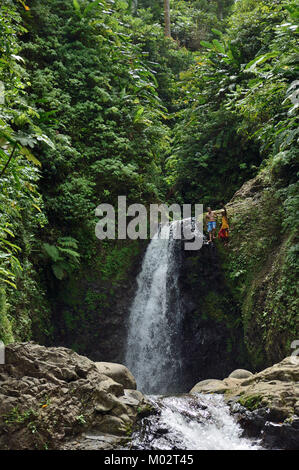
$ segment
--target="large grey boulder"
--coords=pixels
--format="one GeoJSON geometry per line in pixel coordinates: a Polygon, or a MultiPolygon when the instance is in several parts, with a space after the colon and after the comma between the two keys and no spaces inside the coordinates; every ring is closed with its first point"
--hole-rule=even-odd
{"type": "Polygon", "coordinates": [[[127,367],[121,364],[105,362],[96,362],[95,364],[99,372],[109,377],[115,381],[123,385],[124,389],[136,389],[136,383],[135,379],[132,374],[127,367]]]}
{"type": "Polygon", "coordinates": [[[224,384],[225,383],[221,380],[213,379],[208,379],[206,380],[198,382],[190,391],[191,394],[200,393],[224,393],[228,388],[228,386],[224,384]]]}
{"type": "Polygon", "coordinates": [[[244,369],[235,369],[229,376],[229,378],[240,379],[244,379],[248,378],[254,375],[251,372],[244,369]]]}
{"type": "Polygon", "coordinates": [[[99,439],[104,433],[122,438],[127,436],[128,430],[132,429],[138,414],[148,403],[141,393],[130,389],[136,387],[135,380],[126,367],[116,364],[103,367],[69,349],[61,347],[46,347],[30,343],[16,343],[6,346],[6,363],[0,366],[0,449],[6,450],[37,449],[61,449],[67,442],[76,443],[80,446],[85,444],[90,432],[99,439]],[[84,442],[80,443],[81,436],[84,442]]]}

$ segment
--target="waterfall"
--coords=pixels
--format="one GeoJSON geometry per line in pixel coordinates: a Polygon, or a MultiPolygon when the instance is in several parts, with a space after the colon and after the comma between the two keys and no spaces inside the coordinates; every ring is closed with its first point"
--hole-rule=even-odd
{"type": "Polygon", "coordinates": [[[138,287],[130,312],[126,360],[126,365],[136,378],[138,389],[147,394],[155,412],[142,419],[132,437],[129,449],[141,450],[205,449],[209,450],[232,449],[260,449],[260,442],[244,438],[242,429],[230,411],[222,396],[181,394],[186,391],[179,388],[183,383],[181,348],[183,315],[178,282],[181,265],[182,246],[174,234],[186,224],[192,225],[192,219],[185,219],[162,227],[149,244],[144,257],[141,271],[137,279],[138,287]]]}
{"type": "Polygon", "coordinates": [[[126,360],[126,364],[136,378],[138,389],[146,393],[159,393],[178,392],[181,381],[181,334],[182,312],[180,306],[180,297],[178,283],[178,278],[180,266],[181,246],[179,240],[175,240],[173,235],[181,226],[181,221],[177,221],[167,225],[163,226],[150,242],[144,257],[141,272],[137,278],[138,288],[130,313],[126,360]]]}

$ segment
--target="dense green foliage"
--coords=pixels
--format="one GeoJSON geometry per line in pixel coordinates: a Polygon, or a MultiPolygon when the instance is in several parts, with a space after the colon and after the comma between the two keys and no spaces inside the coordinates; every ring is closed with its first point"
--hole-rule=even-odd
{"type": "MultiPolygon", "coordinates": [[[[196,62],[192,68],[181,75],[184,107],[180,112],[180,118],[174,130],[174,143],[173,154],[168,161],[169,175],[169,183],[175,187],[177,197],[182,197],[185,202],[192,202],[196,198],[205,203],[217,204],[222,200],[228,200],[244,181],[254,174],[262,161],[274,156],[278,166],[283,165],[294,165],[295,154],[292,156],[288,153],[296,140],[296,124],[295,107],[290,98],[296,94],[295,84],[296,70],[295,60],[296,52],[296,13],[292,13],[292,7],[284,8],[284,2],[251,1],[240,1],[235,4],[233,15],[229,18],[227,32],[223,35],[219,30],[213,29],[214,39],[210,42],[202,41],[202,45],[208,50],[197,55],[196,62]],[[287,152],[282,162],[281,152],[287,152]]],[[[295,174],[286,168],[287,174],[295,174]]]]}
{"type": "MultiPolygon", "coordinates": [[[[245,181],[264,171],[273,196],[273,207],[281,236],[272,247],[283,243],[284,267],[278,270],[279,286],[273,294],[273,322],[265,315],[269,349],[283,304],[276,296],[295,295],[298,213],[298,124],[297,39],[298,5],[295,0],[171,0],[171,39],[164,36],[163,2],[156,0],[105,0],[101,2],[84,0],[2,0],[0,12],[0,135],[0,339],[35,339],[52,344],[56,337],[55,323],[59,314],[59,328],[69,336],[84,335],[87,328],[93,329],[95,321],[113,314],[115,292],[127,288],[135,261],[139,259],[145,246],[127,241],[100,241],[95,238],[95,209],[99,203],[116,204],[118,195],[126,195],[129,203],[167,202],[216,204],[229,200],[245,181]]],[[[241,249],[239,258],[231,257],[228,276],[235,277],[235,290],[241,297],[238,272],[243,270],[250,278],[254,266],[241,249]]],[[[294,331],[293,321],[296,307],[292,303],[285,328],[294,331]]],[[[68,340],[68,344],[79,350],[78,336],[68,340]]],[[[245,335],[250,317],[248,311],[243,316],[245,335]]],[[[270,255],[271,242],[264,254],[263,263],[270,255]]],[[[80,351],[86,351],[89,335],[80,351]]],[[[236,231],[243,232],[236,221],[236,231]]]]}
{"type": "Polygon", "coordinates": [[[7,341],[12,339],[12,331],[16,337],[29,339],[34,329],[36,310],[43,324],[41,331],[48,327],[43,315],[47,311],[43,301],[43,295],[38,277],[39,270],[37,264],[33,269],[32,253],[40,250],[40,242],[37,233],[48,222],[43,209],[43,202],[38,185],[40,177],[40,163],[36,156],[37,147],[54,146],[39,126],[39,116],[33,103],[29,103],[26,87],[30,83],[25,68],[24,60],[20,55],[20,47],[19,36],[25,32],[21,18],[12,2],[6,1],[1,3],[0,16],[1,25],[0,34],[0,47],[1,57],[0,66],[1,94],[0,117],[0,180],[1,184],[0,199],[0,272],[1,294],[1,337],[7,341]],[[35,310],[35,298],[39,307],[35,310]]]}
{"type": "Polygon", "coordinates": [[[41,211],[41,198],[36,186],[39,178],[38,169],[29,163],[40,165],[39,161],[33,156],[30,150],[39,142],[48,140],[41,132],[36,123],[37,119],[37,111],[29,105],[26,99],[25,85],[23,77],[25,73],[23,66],[24,60],[18,55],[20,48],[16,40],[17,35],[25,31],[21,23],[21,19],[17,12],[4,5],[1,10],[0,51],[1,49],[0,78],[2,85],[1,95],[0,121],[1,127],[0,132],[1,146],[0,150],[1,164],[0,170],[1,186],[0,200],[1,204],[0,246],[1,254],[0,276],[2,281],[14,286],[15,274],[22,269],[18,257],[21,248],[13,242],[17,226],[19,231],[21,226],[30,233],[45,222],[43,216],[38,216],[41,211]]]}

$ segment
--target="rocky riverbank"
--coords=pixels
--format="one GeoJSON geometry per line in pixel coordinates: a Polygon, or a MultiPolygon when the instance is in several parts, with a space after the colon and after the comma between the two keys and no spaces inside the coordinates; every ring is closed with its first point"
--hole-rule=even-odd
{"type": "MultiPolygon", "coordinates": [[[[139,417],[156,412],[149,401],[136,388],[136,382],[129,370],[124,365],[101,362],[96,363],[66,348],[48,348],[32,343],[14,343],[6,347],[6,364],[0,366],[0,449],[105,449],[126,448],[139,417]]],[[[202,400],[193,406],[192,398],[193,394],[222,394],[231,411],[244,431],[244,436],[259,441],[264,448],[279,449],[297,449],[299,440],[299,364],[295,357],[287,357],[282,361],[256,374],[240,369],[236,370],[223,380],[210,379],[199,382],[192,389],[189,395],[181,396],[184,410],[186,406],[200,429],[205,419],[210,418],[196,411],[202,400]]]]}
{"type": "Polygon", "coordinates": [[[201,393],[208,394],[222,394],[244,430],[245,434],[251,437],[260,438],[263,445],[268,448],[297,449],[299,441],[299,360],[294,357],[288,357],[280,362],[256,374],[243,370],[236,370],[223,380],[204,380],[195,385],[189,393],[194,394],[201,393]]]}
{"type": "Polygon", "coordinates": [[[127,439],[138,416],[147,410],[148,404],[145,398],[136,388],[135,379],[124,365],[105,363],[96,363],[66,348],[48,348],[32,343],[14,343],[6,347],[6,363],[0,367],[0,449],[83,449],[94,448],[95,439],[98,448],[110,448],[127,439]]]}

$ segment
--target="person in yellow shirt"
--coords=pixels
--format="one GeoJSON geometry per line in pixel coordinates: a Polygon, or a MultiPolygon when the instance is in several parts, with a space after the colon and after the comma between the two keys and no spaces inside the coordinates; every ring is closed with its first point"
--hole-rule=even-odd
{"type": "Polygon", "coordinates": [[[221,221],[221,227],[218,234],[218,238],[224,243],[224,246],[227,246],[228,242],[229,232],[229,227],[226,209],[224,208],[221,213],[222,218],[221,221]]]}

